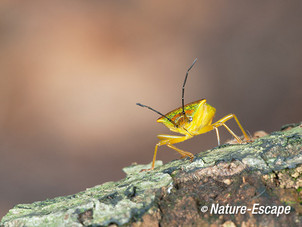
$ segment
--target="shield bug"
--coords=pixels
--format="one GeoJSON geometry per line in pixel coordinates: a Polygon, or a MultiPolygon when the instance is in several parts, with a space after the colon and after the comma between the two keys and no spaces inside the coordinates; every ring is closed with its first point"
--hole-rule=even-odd
{"type": "Polygon", "coordinates": [[[216,109],[207,103],[205,99],[201,99],[185,105],[184,102],[184,92],[185,86],[189,72],[197,61],[197,59],[195,59],[192,65],[188,68],[182,88],[182,106],[176,109],[171,111],[165,115],[154,109],[148,106],[139,103],[135,103],[139,106],[147,108],[162,116],[156,120],[157,122],[162,123],[172,131],[185,135],[184,136],[172,135],[161,134],[157,136],[160,141],[156,144],[153,159],[152,165],[151,169],[155,169],[154,168],[157,152],[159,146],[165,145],[172,149],[176,151],[180,154],[182,158],[189,157],[192,161],[194,157],[192,153],[182,150],[174,146],[173,144],[179,143],[189,139],[197,135],[205,133],[214,130],[216,131],[217,141],[220,146],[220,138],[219,134],[218,127],[223,126],[228,130],[228,132],[234,136],[238,143],[244,142],[225,124],[225,122],[233,118],[234,118],[244,136],[245,140],[251,140],[243,128],[235,114],[229,114],[214,123],[212,123],[216,110],[216,109]]]}

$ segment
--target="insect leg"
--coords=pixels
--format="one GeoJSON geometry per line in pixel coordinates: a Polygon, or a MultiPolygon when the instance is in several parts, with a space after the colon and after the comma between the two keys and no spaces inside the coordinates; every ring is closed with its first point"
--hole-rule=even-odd
{"type": "Polygon", "coordinates": [[[227,121],[233,118],[234,118],[237,124],[241,130],[246,140],[250,140],[249,136],[247,134],[241,125],[238,119],[235,114],[230,114],[226,116],[216,122],[212,124],[214,127],[218,127],[223,125],[236,139],[237,141],[241,143],[242,142],[240,138],[237,136],[236,135],[225,123],[227,121]]]}
{"type": "Polygon", "coordinates": [[[155,165],[156,158],[158,147],[159,146],[160,146],[159,142],[158,144],[156,144],[154,153],[153,158],[151,170],[153,170],[155,165]]]}
{"type": "Polygon", "coordinates": [[[214,127],[214,128],[216,132],[217,139],[218,143],[218,146],[220,146],[220,139],[219,132],[217,127],[214,127]]]}
{"type": "Polygon", "coordinates": [[[173,149],[179,153],[180,153],[181,157],[190,157],[192,161],[194,157],[194,156],[192,153],[184,151],[172,145],[173,144],[182,142],[192,137],[187,136],[184,136],[166,135],[158,135],[157,137],[161,140],[156,144],[154,153],[153,158],[151,170],[153,170],[155,165],[156,156],[157,154],[158,146],[166,145],[172,149],[173,149]]]}
{"type": "Polygon", "coordinates": [[[168,144],[166,145],[172,149],[176,150],[177,152],[181,154],[181,158],[190,157],[191,161],[194,159],[194,155],[192,153],[184,151],[170,144],[168,144]]]}

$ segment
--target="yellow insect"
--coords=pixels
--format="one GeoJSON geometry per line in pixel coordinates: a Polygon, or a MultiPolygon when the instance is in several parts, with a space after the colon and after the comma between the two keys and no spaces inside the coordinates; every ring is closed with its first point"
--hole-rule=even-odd
{"type": "Polygon", "coordinates": [[[184,90],[189,71],[190,71],[198,59],[195,59],[193,63],[189,68],[186,73],[185,79],[182,88],[182,106],[164,115],[156,110],[148,106],[139,103],[135,103],[141,107],[145,107],[155,112],[162,116],[156,120],[157,122],[162,123],[172,131],[185,135],[184,136],[170,135],[164,135],[162,134],[157,136],[160,141],[156,144],[153,159],[151,170],[155,169],[154,168],[157,152],[159,146],[165,145],[181,154],[181,158],[190,157],[191,161],[195,157],[192,153],[184,151],[172,145],[178,143],[179,143],[191,138],[197,135],[205,133],[215,129],[217,137],[218,145],[220,145],[220,138],[219,134],[218,127],[223,126],[231,133],[238,142],[238,143],[242,143],[242,140],[224,123],[233,117],[241,130],[244,136],[245,140],[251,140],[247,134],[234,114],[229,114],[224,117],[216,122],[212,123],[216,110],[215,108],[206,103],[206,99],[203,99],[184,105],[184,90]]]}

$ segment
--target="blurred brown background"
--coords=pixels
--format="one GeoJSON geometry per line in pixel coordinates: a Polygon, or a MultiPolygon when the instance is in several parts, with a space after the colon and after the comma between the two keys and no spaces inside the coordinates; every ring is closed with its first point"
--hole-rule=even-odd
{"type": "MultiPolygon", "coordinates": [[[[302,114],[301,101],[302,63],[302,1],[118,1],[48,1],[1,1],[0,6],[0,198],[0,218],[15,204],[24,203],[75,193],[98,184],[123,178],[122,168],[134,162],[147,163],[151,162],[157,134],[170,133],[164,126],[156,123],[157,115],[151,111],[135,106],[135,102],[141,102],[165,113],[181,105],[181,88],[186,70],[197,56],[198,61],[189,75],[185,93],[186,103],[204,98],[217,109],[216,120],[229,113],[236,113],[245,128],[252,134],[255,130],[276,131],[283,124],[300,121],[302,114]]],[[[195,153],[217,146],[215,132],[208,132],[176,146],[195,153]]],[[[180,157],[174,151],[166,147],[161,147],[157,158],[166,162],[180,157]]],[[[220,129],[224,140],[232,137],[224,130],[220,129]]],[[[230,122],[230,126],[238,132],[236,125],[230,122]]]]}

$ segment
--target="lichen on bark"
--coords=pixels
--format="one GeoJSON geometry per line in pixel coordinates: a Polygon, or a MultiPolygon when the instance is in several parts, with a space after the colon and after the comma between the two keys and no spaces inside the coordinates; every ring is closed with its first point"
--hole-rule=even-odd
{"type": "Polygon", "coordinates": [[[269,135],[259,138],[248,144],[228,144],[197,154],[192,162],[188,159],[178,160],[162,165],[161,161],[157,161],[155,171],[140,171],[151,167],[147,165],[133,165],[124,169],[127,175],[124,179],[116,182],[110,182],[87,189],[74,195],[45,200],[28,204],[16,205],[0,222],[0,226],[104,226],[113,225],[152,226],[156,225],[167,226],[185,225],[200,226],[229,224],[240,225],[276,225],[280,224],[301,225],[302,205],[301,195],[302,183],[302,131],[301,124],[284,127],[282,131],[274,132],[269,135]],[[223,204],[252,206],[255,202],[264,205],[290,205],[292,209],[290,215],[283,215],[277,218],[272,215],[212,215],[208,212],[203,213],[199,210],[203,206],[210,206],[218,203],[223,204]]]}

